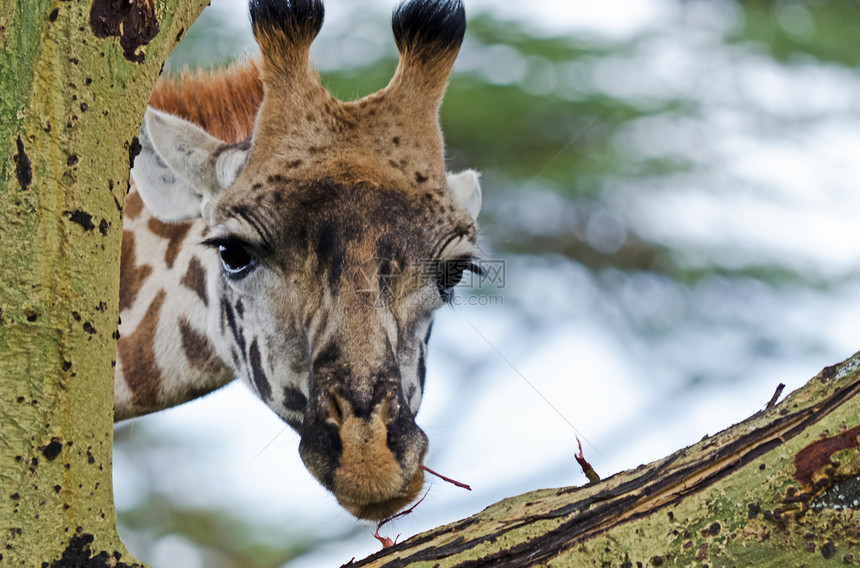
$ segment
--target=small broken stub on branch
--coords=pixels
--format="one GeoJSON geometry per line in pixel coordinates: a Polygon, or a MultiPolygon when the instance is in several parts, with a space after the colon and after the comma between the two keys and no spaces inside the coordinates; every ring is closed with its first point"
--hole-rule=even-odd
{"type": "Polygon", "coordinates": [[[772,397],[766,405],[766,410],[774,407],[778,401],[785,387],[785,384],[779,383],[772,397]]]}
{"type": "Polygon", "coordinates": [[[584,474],[588,479],[590,483],[597,483],[601,478],[595,471],[589,462],[585,458],[581,442],[577,436],[578,449],[579,449],[578,453],[574,456],[577,462],[580,466],[584,474]]]}

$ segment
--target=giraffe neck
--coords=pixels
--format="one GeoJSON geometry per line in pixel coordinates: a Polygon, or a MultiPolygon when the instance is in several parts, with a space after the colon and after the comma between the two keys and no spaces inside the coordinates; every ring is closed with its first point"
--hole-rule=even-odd
{"type": "MultiPolygon", "coordinates": [[[[207,229],[202,219],[181,223],[162,223],[146,209],[132,182],[126,201],[121,263],[120,320],[115,383],[115,421],[137,416],[183,403],[220,387],[236,377],[231,361],[231,353],[221,325],[220,289],[223,285],[217,255],[201,246],[207,229]]],[[[263,94],[256,63],[246,62],[215,73],[185,73],[178,79],[160,80],[153,94],[151,105],[196,123],[227,142],[237,142],[249,138],[263,94]]]]}
{"type": "Polygon", "coordinates": [[[234,370],[224,362],[229,360],[229,350],[219,324],[220,274],[216,256],[198,244],[205,238],[206,227],[202,221],[169,224],[158,221],[145,208],[136,191],[131,191],[126,201],[121,266],[120,320],[115,383],[115,419],[120,420],[177,405],[219,388],[234,378],[234,370]]]}

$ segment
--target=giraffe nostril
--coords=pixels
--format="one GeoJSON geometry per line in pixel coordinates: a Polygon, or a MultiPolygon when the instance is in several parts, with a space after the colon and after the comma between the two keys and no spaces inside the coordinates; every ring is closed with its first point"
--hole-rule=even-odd
{"type": "Polygon", "coordinates": [[[397,399],[393,393],[388,392],[379,405],[379,415],[383,423],[387,425],[394,421],[397,418],[400,411],[400,406],[397,399]]]}
{"type": "Polygon", "coordinates": [[[391,396],[389,393],[383,400],[380,406],[380,417],[383,423],[386,424],[390,423],[391,420],[390,415],[390,406],[391,396]]]}
{"type": "Polygon", "coordinates": [[[340,396],[335,391],[335,389],[330,389],[328,400],[328,406],[329,420],[333,421],[338,427],[342,426],[344,421],[345,416],[349,411],[349,404],[340,396]]]}

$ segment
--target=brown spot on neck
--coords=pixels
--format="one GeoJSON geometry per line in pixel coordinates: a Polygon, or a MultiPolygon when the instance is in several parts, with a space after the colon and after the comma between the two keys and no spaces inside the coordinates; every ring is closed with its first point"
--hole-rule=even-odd
{"type": "Polygon", "coordinates": [[[136,265],[135,237],[132,231],[124,230],[123,234],[121,255],[120,280],[120,287],[119,310],[121,312],[131,307],[134,303],[138,293],[144,282],[150,275],[152,271],[152,267],[147,265],[136,265]]]}
{"type": "Polygon", "coordinates": [[[186,236],[192,225],[192,222],[174,223],[164,223],[155,218],[151,218],[147,223],[147,228],[152,232],[158,236],[168,240],[168,245],[165,254],[165,262],[168,269],[172,268],[186,236]]]}
{"type": "Polygon", "coordinates": [[[166,292],[161,290],[150,305],[144,317],[132,334],[120,338],[117,343],[117,352],[122,365],[123,377],[132,393],[132,401],[135,406],[142,409],[150,409],[157,406],[160,396],[163,379],[155,357],[154,344],[160,311],[166,296],[166,292]]]}
{"type": "Polygon", "coordinates": [[[208,297],[206,291],[206,272],[202,265],[197,257],[192,256],[189,263],[188,269],[181,280],[181,284],[194,291],[204,304],[208,307],[208,297]]]}
{"type": "Polygon", "coordinates": [[[186,318],[180,317],[178,321],[183,350],[192,368],[196,369],[203,372],[211,372],[223,368],[224,364],[222,360],[217,356],[211,343],[206,335],[194,329],[186,318]]]}
{"type": "Polygon", "coordinates": [[[142,199],[137,191],[132,191],[126,198],[124,211],[127,218],[132,219],[136,219],[140,214],[144,207],[142,199]]]}

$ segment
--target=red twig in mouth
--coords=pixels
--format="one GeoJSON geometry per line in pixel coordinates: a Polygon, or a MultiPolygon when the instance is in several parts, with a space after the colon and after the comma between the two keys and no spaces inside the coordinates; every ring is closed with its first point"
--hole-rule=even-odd
{"type": "Polygon", "coordinates": [[[424,500],[429,493],[429,488],[428,491],[415,503],[409,508],[384,519],[378,523],[377,527],[372,536],[378,540],[382,545],[383,549],[393,546],[396,542],[400,535],[398,535],[393,540],[389,537],[379,535],[379,531],[382,526],[395,519],[409,514],[424,500]]]}
{"type": "MultiPolygon", "coordinates": [[[[378,540],[382,545],[383,549],[389,548],[395,544],[400,535],[392,539],[390,537],[378,535],[382,526],[395,519],[412,513],[417,506],[426,498],[429,493],[429,488],[420,499],[409,508],[384,519],[378,523],[375,531],[372,536],[378,540]]],[[[471,486],[457,481],[442,475],[421,464],[420,468],[429,473],[440,478],[445,481],[454,485],[471,491],[471,486]]]]}
{"type": "Polygon", "coordinates": [[[470,491],[472,490],[470,486],[447,477],[436,472],[421,463],[420,468],[433,475],[438,477],[447,482],[459,487],[466,489],[470,491]]]}

